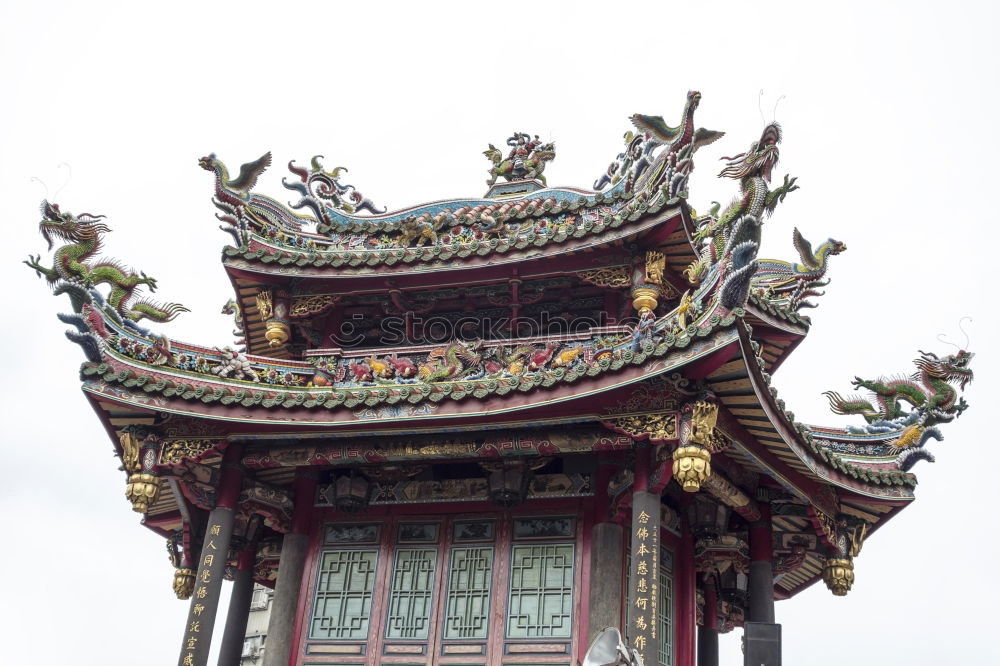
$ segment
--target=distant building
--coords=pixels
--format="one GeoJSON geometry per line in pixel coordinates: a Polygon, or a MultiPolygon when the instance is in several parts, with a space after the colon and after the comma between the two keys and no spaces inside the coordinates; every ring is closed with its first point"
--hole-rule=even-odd
{"type": "Polygon", "coordinates": [[[270,616],[271,603],[273,595],[273,590],[255,583],[252,595],[241,657],[241,666],[262,663],[266,641],[267,628],[270,616]]]}

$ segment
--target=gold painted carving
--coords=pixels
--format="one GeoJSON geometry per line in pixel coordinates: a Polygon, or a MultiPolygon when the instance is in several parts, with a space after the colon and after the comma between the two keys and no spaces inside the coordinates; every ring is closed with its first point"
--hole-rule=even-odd
{"type": "Polygon", "coordinates": [[[701,486],[711,475],[711,455],[709,451],[698,446],[687,445],[678,447],[673,453],[673,475],[682,486],[683,490],[687,492],[697,492],[701,486]]]}
{"type": "Polygon", "coordinates": [[[135,512],[146,513],[151,505],[155,503],[157,497],[159,492],[159,480],[155,475],[144,473],[133,473],[129,477],[126,489],[126,496],[130,501],[135,512]]]}
{"type": "Polygon", "coordinates": [[[704,447],[709,448],[713,446],[717,437],[715,430],[719,409],[717,404],[705,401],[698,401],[693,404],[689,442],[704,447]]]}
{"type": "Polygon", "coordinates": [[[217,444],[219,440],[197,439],[179,439],[175,440],[167,440],[161,458],[161,464],[176,464],[181,462],[186,459],[196,460],[207,451],[217,444]]]}
{"type": "Polygon", "coordinates": [[[609,268],[604,268],[593,270],[581,271],[579,275],[581,279],[597,286],[604,287],[621,288],[630,286],[631,283],[628,269],[625,265],[609,268]]]}
{"type": "Polygon", "coordinates": [[[266,328],[265,337],[269,342],[270,347],[281,347],[290,339],[290,329],[287,323],[275,320],[266,321],[266,328]]]}
{"type": "Polygon", "coordinates": [[[718,499],[727,505],[733,508],[741,508],[750,504],[750,498],[733,484],[719,475],[715,474],[708,477],[702,484],[705,489],[718,499]]]}
{"type": "Polygon", "coordinates": [[[851,588],[855,579],[854,570],[854,565],[851,559],[847,558],[828,558],[824,566],[822,574],[824,582],[831,591],[837,596],[845,596],[851,588]]]}
{"type": "Polygon", "coordinates": [[[646,310],[652,311],[656,309],[658,302],[658,291],[654,288],[640,287],[632,290],[633,306],[637,312],[642,312],[646,310]]]}
{"type": "Polygon", "coordinates": [[[261,320],[265,321],[271,318],[273,314],[272,293],[270,290],[262,290],[255,296],[258,312],[261,320]]]}
{"type": "Polygon", "coordinates": [[[687,315],[692,307],[692,298],[690,290],[687,290],[682,297],[679,304],[677,314],[677,324],[680,330],[683,331],[687,328],[687,315]]]}
{"type": "Polygon", "coordinates": [[[139,454],[140,442],[137,436],[132,432],[123,430],[117,432],[122,451],[122,459],[125,470],[130,474],[137,472],[139,468],[139,454]]]}
{"type": "Polygon", "coordinates": [[[640,414],[624,415],[608,420],[610,424],[633,437],[642,437],[648,435],[650,440],[672,440],[677,438],[677,425],[676,412],[656,412],[640,414]]]}
{"type": "Polygon", "coordinates": [[[173,581],[173,590],[178,599],[182,600],[186,600],[190,598],[194,589],[196,575],[194,570],[189,568],[179,568],[175,570],[173,581]]]}
{"type": "Polygon", "coordinates": [[[663,281],[665,265],[665,257],[662,252],[652,251],[646,252],[645,275],[646,282],[657,285],[662,286],[664,282],[663,281]]]}
{"type": "Polygon", "coordinates": [[[290,313],[290,317],[297,318],[317,314],[338,302],[341,297],[338,295],[309,295],[296,297],[292,299],[290,313]]]}
{"type": "Polygon", "coordinates": [[[847,538],[849,544],[848,553],[852,558],[858,556],[860,552],[869,529],[869,523],[863,521],[859,521],[846,530],[847,538]]]}

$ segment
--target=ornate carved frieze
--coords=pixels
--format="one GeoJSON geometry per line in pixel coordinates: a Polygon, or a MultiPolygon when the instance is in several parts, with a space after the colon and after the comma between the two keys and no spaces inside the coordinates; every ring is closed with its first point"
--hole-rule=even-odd
{"type": "Polygon", "coordinates": [[[312,295],[306,295],[296,296],[292,298],[290,308],[290,317],[294,319],[303,318],[319,314],[333,306],[340,300],[341,295],[325,294],[314,294],[312,295]]]}
{"type": "Polygon", "coordinates": [[[710,573],[725,570],[731,566],[738,573],[747,573],[749,569],[750,553],[748,543],[732,535],[722,535],[702,538],[696,540],[694,550],[695,567],[700,572],[710,573]]]}
{"type": "Polygon", "coordinates": [[[640,383],[627,399],[608,409],[603,424],[607,427],[636,439],[657,442],[675,440],[679,437],[677,405],[678,395],[673,384],[665,380],[659,380],[640,383]]]}
{"type": "Polygon", "coordinates": [[[604,421],[605,425],[616,431],[626,434],[635,439],[642,440],[648,439],[655,442],[677,439],[677,414],[673,412],[655,412],[622,416],[609,419],[604,421]]]}
{"type": "Polygon", "coordinates": [[[243,512],[261,516],[265,525],[281,533],[288,533],[291,528],[291,522],[294,505],[288,490],[256,481],[246,483],[241,493],[239,503],[243,512]]]}
{"type": "Polygon", "coordinates": [[[186,460],[190,460],[196,462],[202,458],[210,451],[219,447],[226,440],[218,439],[169,439],[165,441],[160,458],[160,465],[175,465],[186,460]]]}
{"type": "MultiPolygon", "coordinates": [[[[422,502],[471,501],[486,501],[490,499],[487,477],[426,481],[405,480],[395,482],[389,481],[375,481],[370,500],[371,505],[422,502]]],[[[590,474],[534,474],[527,485],[527,498],[590,496],[594,493],[590,474]]],[[[322,484],[319,489],[316,507],[334,507],[334,492],[331,484],[322,484]]]]}
{"type": "Polygon", "coordinates": [[[738,513],[743,518],[751,522],[761,519],[760,511],[755,502],[747,495],[733,484],[716,472],[702,482],[701,487],[738,513]]]}
{"type": "Polygon", "coordinates": [[[631,283],[629,270],[627,266],[617,266],[592,270],[582,271],[577,274],[584,281],[599,287],[618,288],[627,288],[631,283]]]}
{"type": "Polygon", "coordinates": [[[805,561],[807,555],[808,545],[807,541],[803,539],[796,541],[794,536],[791,545],[791,552],[787,554],[777,556],[774,560],[773,567],[773,572],[775,576],[792,572],[799,568],[805,561]]]}
{"type": "Polygon", "coordinates": [[[544,456],[604,451],[623,451],[632,449],[632,440],[626,436],[610,434],[601,429],[567,429],[511,432],[481,433],[475,437],[458,434],[452,437],[436,435],[354,440],[347,444],[300,447],[278,447],[248,452],[241,462],[250,469],[262,469],[287,466],[293,467],[307,465],[342,466],[358,464],[418,462],[451,458],[490,459],[503,457],[544,456]]]}

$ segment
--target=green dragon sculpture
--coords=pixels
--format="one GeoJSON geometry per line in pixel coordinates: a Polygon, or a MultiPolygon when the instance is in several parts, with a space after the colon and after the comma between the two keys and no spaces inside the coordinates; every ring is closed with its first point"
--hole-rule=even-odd
{"type": "Polygon", "coordinates": [[[732,157],[723,157],[728,163],[718,176],[739,179],[742,194],[726,207],[718,218],[708,217],[694,236],[697,243],[711,238],[709,246],[687,272],[689,279],[697,282],[711,265],[722,261],[721,303],[730,310],[743,305],[749,292],[750,281],[757,268],[756,255],[759,247],[762,220],[765,214],[770,215],[789,192],[797,189],[796,178],[784,177],[783,184],[772,190],[768,186],[772,172],[779,159],[778,145],[782,138],[780,126],[776,122],[766,126],[759,140],[753,143],[748,151],[732,157]]]}
{"type": "Polygon", "coordinates": [[[854,414],[862,415],[870,425],[863,432],[888,432],[899,430],[901,434],[895,445],[898,449],[921,444],[930,436],[941,439],[934,426],[951,421],[967,409],[968,405],[952,384],[957,384],[962,391],[974,376],[969,364],[975,354],[960,349],[957,353],[940,358],[936,354],[920,351],[920,358],[913,360],[919,371],[909,376],[866,380],[856,376],[852,383],[857,388],[865,388],[873,393],[874,403],[860,396],[844,396],[832,391],[824,393],[834,413],[843,415],[854,414]],[[913,409],[907,413],[900,402],[909,404],[913,409]]]}
{"type": "Polygon", "coordinates": [[[55,251],[51,268],[41,265],[41,255],[31,256],[24,263],[33,269],[55,289],[66,283],[76,284],[88,289],[99,284],[107,284],[112,287],[106,303],[125,318],[135,322],[145,318],[162,323],[174,319],[179,313],[189,311],[186,307],[176,303],[161,304],[146,300],[134,300],[135,290],[143,284],[154,292],[156,288],[156,280],[142,272],[134,273],[111,259],[91,264],[86,261],[95,257],[102,245],[102,236],[112,230],[101,221],[105,216],[84,213],[78,216],[60,210],[58,205],[43,201],[41,205],[42,220],[39,224],[40,232],[52,250],[54,236],[69,242],[55,251]]]}

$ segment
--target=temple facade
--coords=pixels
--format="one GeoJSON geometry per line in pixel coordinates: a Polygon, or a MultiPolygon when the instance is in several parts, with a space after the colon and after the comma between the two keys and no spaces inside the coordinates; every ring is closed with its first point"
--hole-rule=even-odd
{"type": "Polygon", "coordinates": [[[797,187],[795,177],[772,178],[782,137],[779,125],[771,123],[718,174],[733,181],[733,203],[698,214],[689,203],[688,183],[698,149],[724,136],[694,124],[701,94],[690,92],[675,128],[659,116],[633,115],[620,152],[590,189],[549,188],[544,173],[557,147],[521,131],[483,152],[490,165],[486,195],[387,211],[342,180],[343,169],[290,161],[282,183],[295,201],[285,204],[255,188],[272,161],[270,152],[232,174],[215,154],[198,161],[213,176],[215,213],[232,239],[221,259],[234,291],[223,311],[233,318],[235,341],[222,347],[173,341],[165,324],[187,309],[140,296],[157,281],[98,255],[109,227],[102,216],[72,213],[43,201],[40,230],[55,255],[25,262],[70,300],[73,312],[59,316],[86,357],[80,370],[84,390],[121,458],[127,500],[171,552],[174,593],[190,607],[178,637],[179,666],[207,664],[216,613],[228,613],[218,664],[241,664],[255,583],[274,589],[259,662],[265,665],[577,665],[606,626],[622,635],[616,663],[681,666],[718,664],[718,634],[743,629],[747,664],[780,664],[780,630],[773,605],[822,580],[835,596],[849,593],[864,540],[914,499],[914,463],[931,457],[924,445],[967,407],[959,393],[972,378],[971,352],[919,353],[912,374],[854,381],[866,394],[826,393],[833,412],[857,417],[847,428],[800,424],[785,408],[776,371],[807,334],[830,260],[847,247],[833,238],[815,246],[795,230],[793,261],[759,258],[758,249],[766,220],[797,187]],[[218,607],[223,580],[234,581],[229,609],[218,607]]]}

